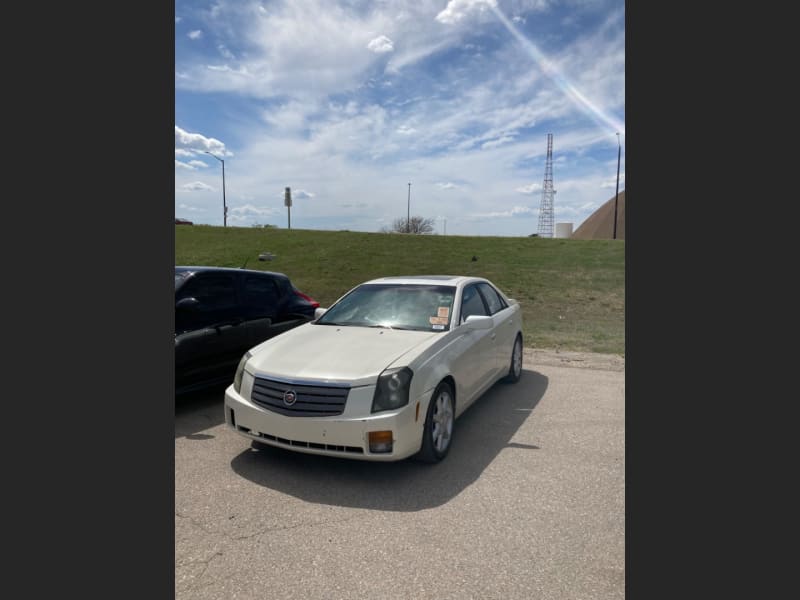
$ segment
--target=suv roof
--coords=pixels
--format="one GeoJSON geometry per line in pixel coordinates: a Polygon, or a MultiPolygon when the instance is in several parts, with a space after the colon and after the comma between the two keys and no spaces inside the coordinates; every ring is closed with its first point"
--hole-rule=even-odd
{"type": "Polygon", "coordinates": [[[246,269],[227,267],[203,266],[175,266],[175,273],[185,273],[187,274],[205,272],[224,272],[247,273],[264,274],[288,278],[285,274],[276,272],[255,270],[253,269],[246,269]]]}

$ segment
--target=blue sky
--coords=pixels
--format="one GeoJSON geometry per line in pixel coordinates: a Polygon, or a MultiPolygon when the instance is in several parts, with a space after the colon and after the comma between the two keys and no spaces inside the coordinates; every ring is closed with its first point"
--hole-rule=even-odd
{"type": "Polygon", "coordinates": [[[175,30],[175,215],[198,223],[222,225],[222,164],[205,151],[225,159],[225,187],[229,226],[274,225],[287,227],[284,187],[293,188],[292,228],[377,232],[406,213],[410,181],[410,214],[435,219],[436,232],[458,235],[522,236],[537,232],[545,165],[547,133],[553,133],[554,222],[572,222],[575,228],[615,193],[618,145],[621,140],[620,192],[625,188],[625,61],[624,0],[219,0],[207,2],[177,0],[175,30]]]}

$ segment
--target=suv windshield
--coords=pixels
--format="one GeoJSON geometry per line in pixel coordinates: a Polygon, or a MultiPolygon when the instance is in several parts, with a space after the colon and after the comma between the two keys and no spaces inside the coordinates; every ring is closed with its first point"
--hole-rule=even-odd
{"type": "Polygon", "coordinates": [[[186,280],[189,275],[189,271],[175,271],[175,290],[177,291],[181,284],[186,280]]]}
{"type": "Polygon", "coordinates": [[[365,284],[356,288],[329,309],[316,323],[323,325],[331,325],[377,327],[423,331],[443,331],[449,329],[454,297],[456,288],[452,286],[397,284],[365,284]]]}

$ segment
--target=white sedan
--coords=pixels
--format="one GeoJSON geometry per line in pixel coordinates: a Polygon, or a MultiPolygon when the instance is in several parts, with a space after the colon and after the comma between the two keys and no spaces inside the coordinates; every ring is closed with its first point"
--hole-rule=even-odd
{"type": "Polygon", "coordinates": [[[328,309],[317,309],[315,320],[288,331],[251,349],[241,360],[233,383],[225,392],[225,421],[230,428],[253,441],[254,448],[264,444],[306,453],[376,461],[393,461],[412,456],[434,463],[446,457],[453,438],[454,420],[499,379],[516,383],[521,376],[523,351],[521,307],[485,278],[457,276],[380,277],[351,289],[328,309]]]}

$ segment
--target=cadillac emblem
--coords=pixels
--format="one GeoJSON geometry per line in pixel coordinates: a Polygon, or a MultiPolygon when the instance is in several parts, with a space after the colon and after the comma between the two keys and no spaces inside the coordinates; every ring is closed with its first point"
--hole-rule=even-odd
{"type": "Polygon", "coordinates": [[[289,390],[284,393],[283,398],[284,405],[291,406],[295,403],[297,398],[296,394],[293,390],[289,390]]]}

